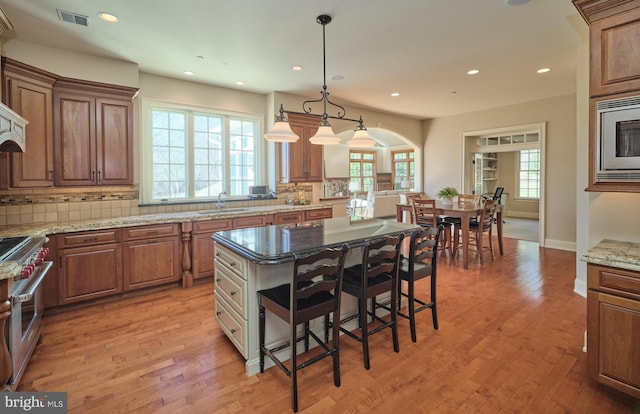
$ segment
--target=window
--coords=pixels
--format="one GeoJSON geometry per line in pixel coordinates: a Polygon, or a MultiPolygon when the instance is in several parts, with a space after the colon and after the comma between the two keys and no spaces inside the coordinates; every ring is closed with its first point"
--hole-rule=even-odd
{"type": "Polygon", "coordinates": [[[259,160],[259,121],[257,117],[224,114],[176,107],[160,107],[149,105],[149,134],[148,147],[151,153],[144,161],[143,179],[150,184],[145,186],[144,200],[148,202],[202,200],[216,198],[223,190],[229,196],[239,196],[248,194],[248,186],[256,184],[259,160]]]}
{"type": "Polygon", "coordinates": [[[377,171],[376,164],[376,151],[367,151],[349,150],[349,160],[350,182],[358,182],[360,191],[364,192],[375,191],[375,172],[377,171]]]}
{"type": "Polygon", "coordinates": [[[518,178],[518,194],[520,198],[539,199],[540,193],[540,149],[531,149],[529,150],[523,150],[519,151],[518,178]]]}
{"type": "Polygon", "coordinates": [[[391,151],[392,161],[392,168],[394,189],[411,189],[415,187],[414,179],[415,173],[414,150],[405,150],[401,151],[391,151]]]}

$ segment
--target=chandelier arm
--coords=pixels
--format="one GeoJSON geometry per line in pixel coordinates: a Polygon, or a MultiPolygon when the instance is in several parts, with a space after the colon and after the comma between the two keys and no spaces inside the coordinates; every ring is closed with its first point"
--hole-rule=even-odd
{"type": "Polygon", "coordinates": [[[326,97],[326,101],[330,104],[342,110],[342,114],[339,110],[337,113],[337,119],[343,119],[346,114],[346,109],[342,106],[331,101],[328,97],[329,94],[327,92],[326,97]]]}
{"type": "Polygon", "coordinates": [[[312,110],[311,106],[306,106],[311,103],[315,103],[322,102],[324,99],[324,94],[321,90],[322,97],[320,99],[314,100],[308,100],[303,102],[302,106],[304,113],[309,114],[311,114],[312,110]]]}

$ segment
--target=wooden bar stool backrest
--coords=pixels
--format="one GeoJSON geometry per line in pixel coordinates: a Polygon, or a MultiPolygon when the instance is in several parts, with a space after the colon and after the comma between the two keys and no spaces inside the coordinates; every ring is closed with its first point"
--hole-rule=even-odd
{"type": "Polygon", "coordinates": [[[412,213],[413,223],[425,227],[437,227],[438,223],[438,215],[436,209],[436,204],[435,200],[431,199],[415,200],[412,203],[412,213]]]}
{"type": "Polygon", "coordinates": [[[348,245],[338,248],[327,248],[306,256],[295,256],[291,282],[271,288],[258,291],[259,309],[259,332],[260,372],[264,371],[264,357],[268,356],[291,380],[292,407],[294,412],[298,412],[297,371],[327,357],[332,357],[333,363],[334,385],[340,387],[339,350],[339,332],[342,284],[344,275],[344,266],[348,245]],[[265,345],[266,325],[266,309],[282,320],[289,322],[290,334],[288,345],[290,349],[290,369],[276,356],[276,352],[287,347],[280,345],[270,349],[265,345]],[[309,340],[311,336],[324,352],[318,353],[298,364],[297,342],[304,340],[305,352],[309,351],[309,340]],[[309,321],[324,315],[325,325],[325,341],[321,340],[310,328],[309,321]],[[329,314],[333,314],[333,334],[331,345],[327,346],[329,318],[329,314]],[[298,324],[304,324],[304,334],[302,338],[298,338],[297,328],[298,324]]]}

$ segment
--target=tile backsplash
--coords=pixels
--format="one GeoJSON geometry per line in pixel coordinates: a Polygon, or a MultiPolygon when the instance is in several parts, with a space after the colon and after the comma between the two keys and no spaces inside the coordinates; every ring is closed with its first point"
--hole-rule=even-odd
{"type": "MultiPolygon", "coordinates": [[[[29,189],[0,191],[0,225],[18,225],[40,223],[53,223],[83,220],[95,220],[137,215],[169,213],[188,211],[206,210],[215,208],[215,201],[209,202],[176,204],[140,205],[139,190],[137,186],[96,187],[29,189]]],[[[284,204],[288,198],[298,197],[300,191],[304,192],[305,197],[309,202],[313,199],[314,187],[310,184],[285,184],[276,186],[277,199],[246,200],[225,200],[227,204],[236,207],[245,207],[284,204]]]]}

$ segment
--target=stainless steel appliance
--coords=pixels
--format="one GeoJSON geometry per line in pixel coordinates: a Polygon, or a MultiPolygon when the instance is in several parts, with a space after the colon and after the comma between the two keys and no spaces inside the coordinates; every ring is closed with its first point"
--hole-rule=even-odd
{"type": "Polygon", "coordinates": [[[45,261],[49,249],[44,247],[47,237],[25,237],[13,237],[0,239],[0,262],[15,262],[19,267],[18,275],[8,281],[11,306],[11,314],[7,326],[7,334],[8,348],[11,355],[12,374],[8,385],[9,389],[14,390],[18,383],[41,335],[44,306],[42,287],[42,282],[53,262],[45,261]]]}
{"type": "Polygon", "coordinates": [[[598,102],[596,105],[598,138],[597,145],[599,167],[596,176],[597,181],[624,182],[640,182],[640,96],[598,102]]]}
{"type": "Polygon", "coordinates": [[[253,186],[249,186],[249,197],[252,198],[265,198],[269,196],[269,187],[265,185],[257,185],[253,186]]]}

